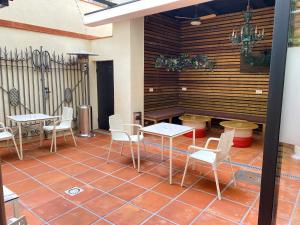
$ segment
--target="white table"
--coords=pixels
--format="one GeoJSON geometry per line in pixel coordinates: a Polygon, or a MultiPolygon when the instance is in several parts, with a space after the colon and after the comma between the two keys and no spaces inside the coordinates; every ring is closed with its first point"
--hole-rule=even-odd
{"type": "MultiPolygon", "coordinates": [[[[143,133],[151,134],[152,135],[161,136],[162,159],[163,160],[164,140],[164,138],[169,138],[170,144],[169,149],[170,147],[169,156],[170,160],[169,165],[169,181],[171,185],[172,183],[172,175],[173,165],[172,161],[173,157],[172,158],[173,152],[173,138],[180,136],[186,133],[193,132],[193,145],[195,145],[195,128],[190,127],[186,126],[173,124],[169,123],[159,123],[157,124],[152,125],[142,128],[140,131],[143,133]]],[[[138,171],[140,167],[140,157],[138,153],[138,171]]]]}
{"type": "Polygon", "coordinates": [[[13,211],[14,217],[18,218],[20,216],[19,213],[19,204],[18,199],[19,201],[19,196],[13,192],[5,186],[3,186],[4,203],[9,203],[11,202],[13,207],[13,211]]]}
{"type": "Polygon", "coordinates": [[[53,120],[58,117],[54,116],[50,116],[45,114],[27,114],[25,115],[21,115],[7,116],[8,119],[17,123],[18,128],[19,132],[19,141],[21,160],[23,159],[23,155],[22,136],[22,124],[24,123],[35,122],[39,122],[40,124],[40,143],[42,143],[43,135],[43,125],[44,121],[51,120],[53,120]]]}

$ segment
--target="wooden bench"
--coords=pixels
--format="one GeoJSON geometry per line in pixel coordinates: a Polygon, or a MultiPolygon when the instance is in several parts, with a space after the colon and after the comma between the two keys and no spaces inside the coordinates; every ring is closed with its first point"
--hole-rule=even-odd
{"type": "MultiPolygon", "coordinates": [[[[172,118],[183,115],[184,113],[189,114],[208,116],[215,119],[228,120],[247,120],[247,121],[256,123],[262,125],[263,136],[265,132],[265,123],[266,119],[265,117],[249,115],[230,113],[223,112],[209,111],[202,110],[186,109],[178,107],[173,107],[175,108],[164,109],[147,112],[145,112],[144,120],[147,121],[151,121],[155,123],[159,122],[160,121],[168,119],[170,123],[172,122],[172,118]]],[[[209,122],[208,127],[210,128],[211,124],[209,122]]]]}
{"type": "Polygon", "coordinates": [[[145,112],[144,119],[146,121],[150,121],[156,123],[160,121],[168,119],[169,122],[172,123],[172,119],[175,117],[177,117],[182,115],[186,112],[181,108],[167,108],[169,109],[164,109],[147,112],[145,112]]]}

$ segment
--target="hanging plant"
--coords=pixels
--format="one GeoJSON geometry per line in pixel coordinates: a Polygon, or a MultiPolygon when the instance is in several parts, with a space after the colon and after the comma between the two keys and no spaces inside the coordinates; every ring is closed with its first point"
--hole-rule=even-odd
{"type": "Polygon", "coordinates": [[[209,60],[206,56],[199,54],[195,56],[190,58],[188,54],[181,54],[178,56],[167,56],[161,55],[156,58],[155,64],[155,68],[164,68],[168,71],[179,72],[183,70],[184,69],[191,69],[189,68],[196,69],[206,69],[213,70],[215,63],[211,60],[209,60]]]}

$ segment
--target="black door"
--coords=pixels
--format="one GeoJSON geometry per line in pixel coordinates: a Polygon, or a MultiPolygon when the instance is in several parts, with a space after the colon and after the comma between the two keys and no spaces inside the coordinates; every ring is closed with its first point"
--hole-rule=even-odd
{"type": "Polygon", "coordinates": [[[100,61],[102,62],[97,62],[97,80],[98,102],[98,127],[101,129],[108,130],[109,128],[109,122],[108,117],[113,114],[114,114],[114,89],[113,68],[113,61],[100,61]]]}

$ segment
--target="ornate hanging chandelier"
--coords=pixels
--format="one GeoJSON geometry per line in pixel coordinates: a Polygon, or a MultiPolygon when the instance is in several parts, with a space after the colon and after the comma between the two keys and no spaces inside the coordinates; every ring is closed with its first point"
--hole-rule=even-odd
{"type": "Polygon", "coordinates": [[[230,39],[232,43],[237,45],[241,45],[241,54],[246,56],[250,53],[251,53],[252,49],[256,43],[258,41],[262,40],[264,37],[264,28],[260,31],[258,31],[258,27],[251,24],[251,21],[253,14],[252,10],[250,8],[250,0],[248,0],[247,10],[244,14],[244,23],[240,28],[240,32],[237,31],[236,32],[234,28],[233,31],[229,39],[230,39]]]}

